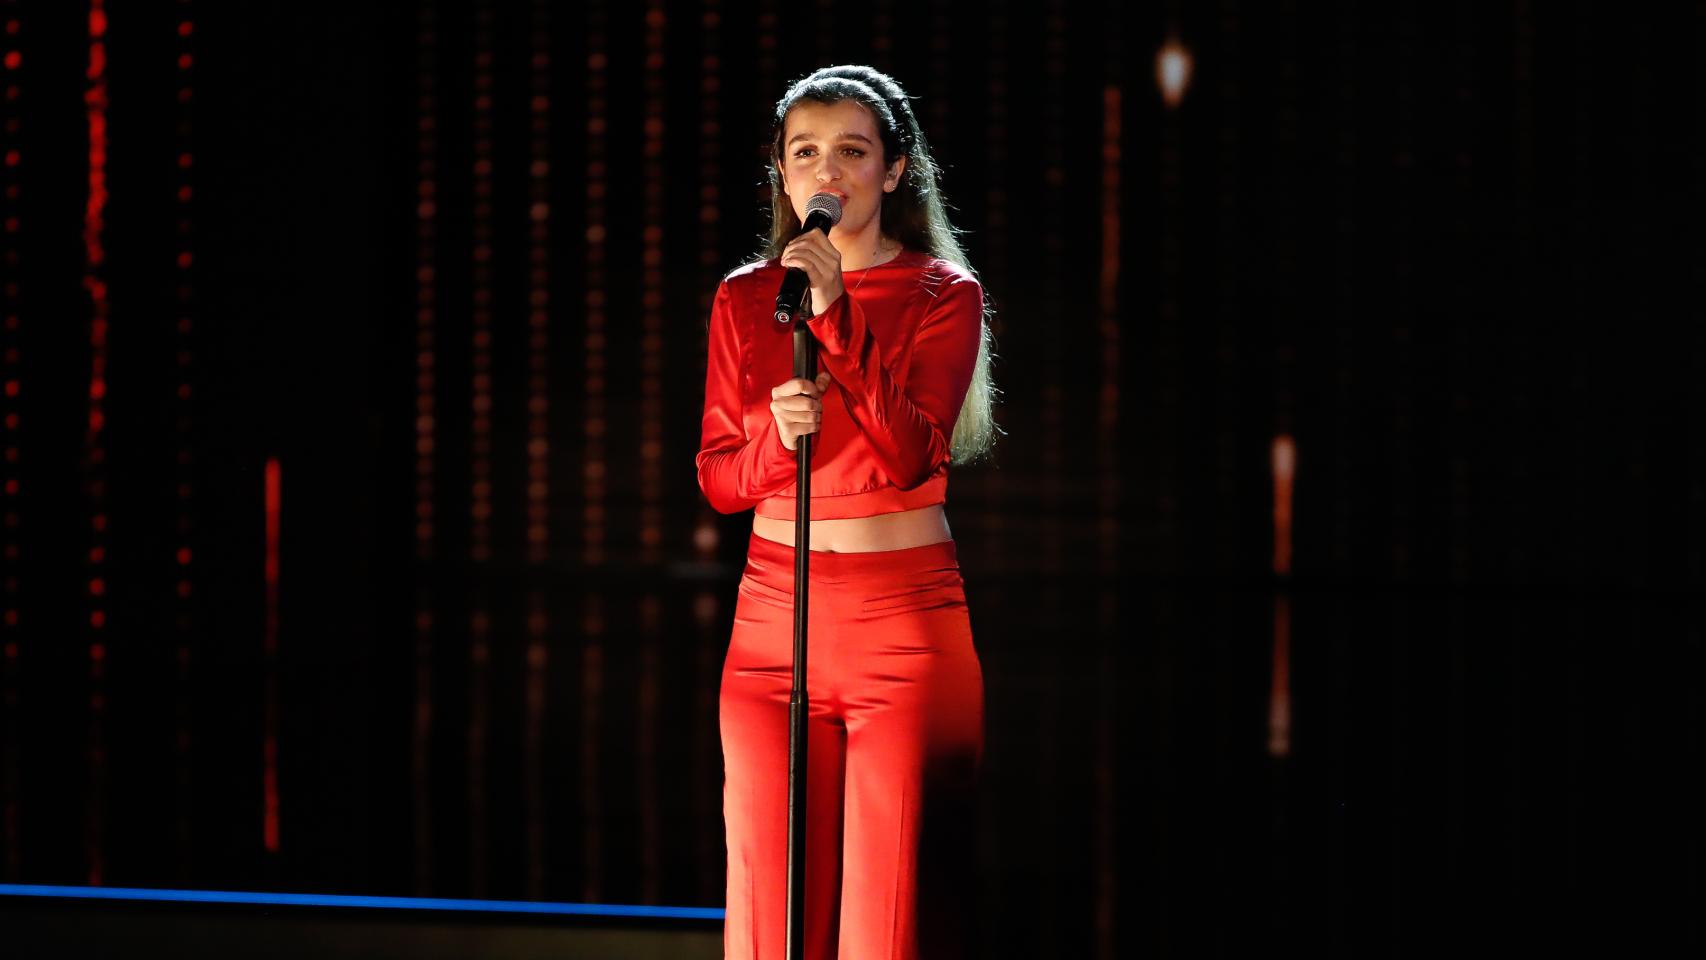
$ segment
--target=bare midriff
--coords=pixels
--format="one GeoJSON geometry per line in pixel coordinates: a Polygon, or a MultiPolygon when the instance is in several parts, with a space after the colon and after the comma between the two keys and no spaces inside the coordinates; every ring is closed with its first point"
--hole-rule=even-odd
{"type": "MultiPolygon", "coordinates": [[[[817,520],[810,521],[809,549],[814,551],[851,553],[896,550],[936,543],[952,539],[942,503],[919,508],[865,517],[817,520]]],[[[795,521],[754,515],[753,531],[757,536],[792,547],[795,543],[795,521]]]]}

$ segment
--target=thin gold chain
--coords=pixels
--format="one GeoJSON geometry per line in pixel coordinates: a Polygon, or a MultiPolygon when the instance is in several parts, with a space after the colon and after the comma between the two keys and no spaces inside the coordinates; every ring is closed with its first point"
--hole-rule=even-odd
{"type": "MultiPolygon", "coordinates": [[[[863,283],[869,274],[869,270],[880,264],[875,261],[875,254],[874,254],[872,263],[867,265],[862,272],[862,276],[849,293],[857,290],[863,283]]],[[[881,239],[880,237],[878,253],[880,253],[881,247],[881,239]]]]}

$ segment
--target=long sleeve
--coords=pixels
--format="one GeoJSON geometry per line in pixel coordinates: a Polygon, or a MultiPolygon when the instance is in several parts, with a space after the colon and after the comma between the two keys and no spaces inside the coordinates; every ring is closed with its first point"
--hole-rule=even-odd
{"type": "Polygon", "coordinates": [[[732,513],[751,508],[759,501],[779,492],[797,479],[797,454],[783,446],[774,418],[766,418],[766,427],[757,437],[749,437],[744,425],[742,347],[734,313],[734,299],[727,279],[719,287],[713,303],[708,330],[708,353],[700,451],[695,458],[699,485],[712,507],[722,513],[732,513]]]}
{"type": "Polygon", "coordinates": [[[882,349],[868,328],[862,307],[846,292],[808,322],[821,345],[820,361],[840,386],[850,418],[858,425],[891,482],[902,491],[924,484],[950,456],[952,432],[972,380],[982,334],[983,299],[981,286],[968,274],[956,272],[937,285],[915,336],[906,386],[903,391],[882,361],[882,349]]]}

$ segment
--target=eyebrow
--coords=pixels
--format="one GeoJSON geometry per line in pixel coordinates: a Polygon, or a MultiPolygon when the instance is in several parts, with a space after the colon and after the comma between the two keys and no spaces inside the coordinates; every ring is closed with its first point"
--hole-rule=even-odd
{"type": "MultiPolygon", "coordinates": [[[[873,144],[870,139],[861,134],[852,132],[844,132],[839,135],[839,139],[844,140],[856,140],[861,141],[867,144],[873,144]]],[[[795,135],[788,143],[789,146],[801,140],[808,140],[814,138],[815,134],[808,132],[802,132],[795,135]]]]}

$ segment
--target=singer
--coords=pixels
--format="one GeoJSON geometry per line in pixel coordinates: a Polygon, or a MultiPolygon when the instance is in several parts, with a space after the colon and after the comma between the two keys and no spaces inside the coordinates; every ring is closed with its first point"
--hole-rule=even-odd
{"type": "Polygon", "coordinates": [[[785,948],[788,720],[793,634],[795,480],[798,437],[813,433],[811,501],[804,928],[807,958],[940,958],[966,955],[974,887],[972,791],[983,748],[983,685],[956,553],[944,510],[948,467],[984,456],[994,443],[989,333],[983,292],[946,215],[938,169],[904,90],[893,79],[866,66],[822,68],[791,86],[776,106],[770,154],[771,223],[762,258],[732,271],[718,286],[711,313],[698,481],[709,503],[723,514],[755,509],[720,692],[727,855],[725,957],[782,960],[785,948]],[[803,308],[819,347],[816,379],[794,378],[791,329],[773,318],[780,284],[790,267],[803,271],[810,283],[803,308]],[[822,192],[839,199],[842,217],[828,232],[802,229],[809,200],[822,192]]]}

